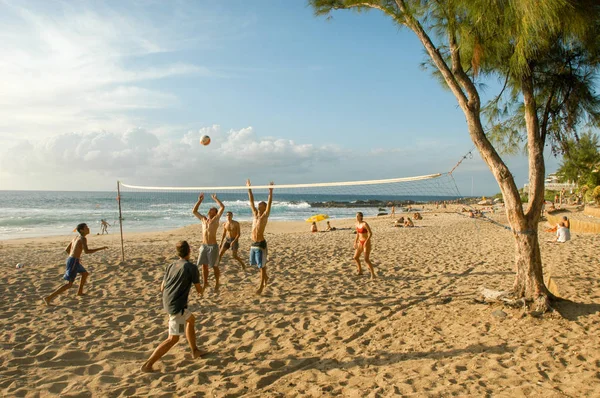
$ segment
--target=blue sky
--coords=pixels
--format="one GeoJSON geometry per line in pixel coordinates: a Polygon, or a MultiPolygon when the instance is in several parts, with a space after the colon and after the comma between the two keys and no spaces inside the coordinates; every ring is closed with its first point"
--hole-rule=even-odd
{"type": "MultiPolygon", "coordinates": [[[[419,67],[425,56],[412,32],[400,30],[380,13],[335,12],[332,20],[316,17],[304,1],[118,1],[96,2],[14,1],[0,0],[0,86],[0,189],[112,190],[118,178],[135,185],[240,185],[248,176],[259,182],[297,183],[402,177],[449,171],[472,146],[463,116],[453,96],[419,67]],[[197,139],[206,132],[214,139],[210,147],[200,147],[197,139]]],[[[478,195],[498,193],[499,189],[490,172],[477,154],[456,170],[455,177],[462,193],[478,195]]],[[[527,181],[527,162],[522,156],[507,159],[519,187],[527,181]]],[[[547,172],[555,171],[558,161],[548,156],[547,172]]]]}

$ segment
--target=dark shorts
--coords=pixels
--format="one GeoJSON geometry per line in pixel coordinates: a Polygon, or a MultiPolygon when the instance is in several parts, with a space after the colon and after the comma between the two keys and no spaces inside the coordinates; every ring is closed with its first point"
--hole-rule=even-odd
{"type": "Polygon", "coordinates": [[[267,253],[268,253],[266,241],[262,241],[260,242],[256,242],[252,243],[250,251],[250,264],[255,266],[260,269],[266,266],[267,258],[267,253]]]}
{"type": "Polygon", "coordinates": [[[224,250],[228,250],[230,247],[233,251],[237,251],[239,248],[239,242],[236,240],[232,245],[233,238],[226,238],[226,240],[223,245],[224,250]]]}
{"type": "Polygon", "coordinates": [[[66,261],[66,270],[63,279],[68,281],[73,282],[78,274],[87,272],[76,257],[68,257],[66,261]]]}

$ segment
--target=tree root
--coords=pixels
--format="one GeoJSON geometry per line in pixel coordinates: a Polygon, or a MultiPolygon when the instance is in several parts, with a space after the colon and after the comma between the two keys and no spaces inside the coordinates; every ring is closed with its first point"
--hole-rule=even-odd
{"type": "Polygon", "coordinates": [[[555,302],[563,301],[564,299],[556,296],[549,292],[543,294],[539,294],[536,298],[527,298],[522,295],[518,295],[514,292],[504,291],[495,291],[481,287],[480,291],[484,298],[484,302],[500,302],[512,308],[524,308],[524,314],[539,318],[547,313],[560,314],[550,305],[555,302]]]}

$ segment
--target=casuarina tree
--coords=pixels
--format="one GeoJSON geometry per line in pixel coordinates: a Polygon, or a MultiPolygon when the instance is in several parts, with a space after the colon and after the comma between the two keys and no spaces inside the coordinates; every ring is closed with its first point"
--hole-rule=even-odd
{"type": "Polygon", "coordinates": [[[515,297],[534,303],[536,310],[547,311],[555,298],[544,284],[538,234],[538,224],[544,198],[544,181],[545,175],[544,148],[548,143],[557,153],[563,150],[562,142],[584,125],[597,125],[600,120],[600,101],[594,90],[594,80],[598,73],[600,45],[600,7],[596,1],[543,0],[308,0],[317,15],[330,15],[334,10],[353,9],[358,11],[377,10],[387,15],[397,24],[415,34],[425,50],[428,64],[437,78],[452,92],[465,116],[470,137],[498,183],[504,198],[507,216],[515,243],[515,276],[513,291],[515,297]],[[522,203],[517,185],[502,155],[519,145],[524,146],[528,156],[530,195],[526,206],[522,203]],[[500,79],[503,88],[490,102],[482,104],[478,84],[490,78],[500,79]]]}

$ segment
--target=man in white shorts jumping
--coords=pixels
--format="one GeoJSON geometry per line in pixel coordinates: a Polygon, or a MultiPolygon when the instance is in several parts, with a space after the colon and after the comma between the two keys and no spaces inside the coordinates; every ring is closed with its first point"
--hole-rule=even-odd
{"type": "Polygon", "coordinates": [[[203,282],[203,288],[207,289],[209,265],[213,268],[216,282],[215,287],[215,292],[218,292],[220,285],[219,280],[220,274],[218,266],[219,254],[219,246],[217,242],[217,232],[220,218],[224,211],[225,207],[215,194],[210,197],[219,205],[219,209],[212,207],[205,216],[199,213],[198,209],[204,198],[204,194],[201,193],[193,209],[193,213],[202,223],[202,232],[203,242],[200,248],[199,255],[197,263],[198,267],[202,266],[203,282]]]}

